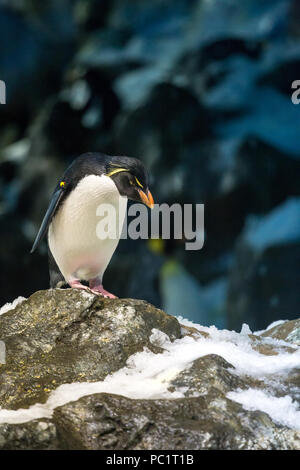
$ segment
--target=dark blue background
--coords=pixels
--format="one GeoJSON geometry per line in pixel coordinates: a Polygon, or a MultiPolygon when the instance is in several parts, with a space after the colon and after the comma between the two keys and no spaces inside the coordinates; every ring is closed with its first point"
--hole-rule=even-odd
{"type": "Polygon", "coordinates": [[[152,172],[152,192],[157,202],[205,203],[205,246],[200,252],[186,252],[183,241],[154,243],[122,241],[105,276],[105,286],[120,296],[143,298],[174,313],[204,324],[237,329],[245,322],[253,329],[265,328],[273,320],[298,317],[300,312],[300,216],[300,107],[291,103],[292,82],[300,79],[300,9],[298,0],[151,0],[78,0],[30,1],[15,0],[0,2],[0,79],[6,82],[8,104],[0,106],[0,290],[1,304],[48,286],[46,246],[32,256],[29,251],[56,180],[74,157],[85,151],[102,151],[111,154],[124,154],[141,158],[152,172]]]}

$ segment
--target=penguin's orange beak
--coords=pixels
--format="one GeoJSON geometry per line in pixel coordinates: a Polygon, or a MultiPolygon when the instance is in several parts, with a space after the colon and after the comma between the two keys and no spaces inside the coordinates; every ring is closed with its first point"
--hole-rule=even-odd
{"type": "Polygon", "coordinates": [[[149,189],[145,193],[143,190],[139,189],[138,190],[140,197],[141,201],[147,206],[152,209],[154,208],[154,200],[152,195],[149,189]]]}

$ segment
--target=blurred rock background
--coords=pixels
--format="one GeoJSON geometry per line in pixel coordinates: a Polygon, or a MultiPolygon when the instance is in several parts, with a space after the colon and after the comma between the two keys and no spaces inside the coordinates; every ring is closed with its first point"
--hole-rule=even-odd
{"type": "Polygon", "coordinates": [[[56,182],[68,164],[82,152],[95,151],[140,157],[152,173],[152,191],[156,202],[205,203],[205,245],[201,251],[185,251],[184,243],[166,242],[122,241],[105,275],[105,287],[120,296],[142,298],[173,313],[207,325],[239,329],[245,321],[253,329],[262,329],[274,320],[298,318],[300,311],[300,107],[291,102],[291,83],[300,78],[300,9],[297,0],[129,0],[1,0],[0,5],[0,79],[6,82],[6,105],[0,105],[0,304],[48,287],[46,244],[32,256],[29,251],[56,182]]]}

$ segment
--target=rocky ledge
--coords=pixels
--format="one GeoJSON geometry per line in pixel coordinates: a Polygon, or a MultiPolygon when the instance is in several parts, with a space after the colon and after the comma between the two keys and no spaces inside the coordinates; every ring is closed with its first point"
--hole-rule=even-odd
{"type": "Polygon", "coordinates": [[[247,449],[300,449],[300,412],[298,407],[300,399],[300,321],[284,322],[262,332],[254,334],[245,325],[240,333],[192,325],[169,315],[142,300],[122,299],[107,299],[73,289],[38,291],[28,299],[11,305],[0,312],[0,340],[5,344],[6,360],[0,367],[0,449],[247,449]]]}

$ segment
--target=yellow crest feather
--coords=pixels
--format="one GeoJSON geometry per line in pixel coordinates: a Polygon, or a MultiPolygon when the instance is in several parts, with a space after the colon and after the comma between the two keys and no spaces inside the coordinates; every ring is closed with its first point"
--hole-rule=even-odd
{"type": "Polygon", "coordinates": [[[143,186],[140,182],[136,176],[135,179],[138,185],[142,188],[143,188],[143,186]]]}
{"type": "Polygon", "coordinates": [[[114,169],[110,171],[105,175],[108,176],[109,176],[109,177],[120,172],[124,172],[128,171],[127,169],[123,168],[116,168],[118,169],[114,169]]]}

